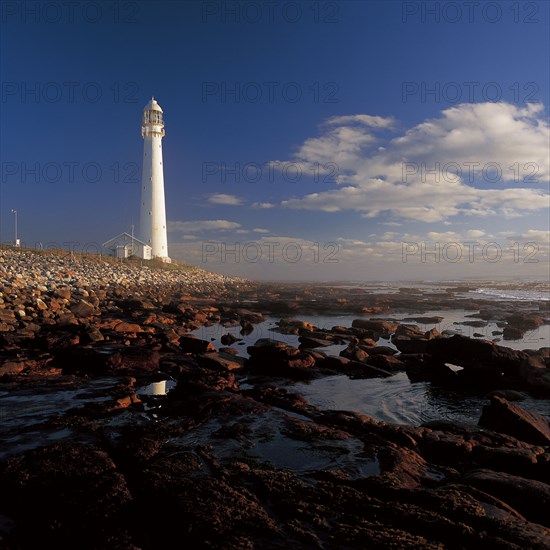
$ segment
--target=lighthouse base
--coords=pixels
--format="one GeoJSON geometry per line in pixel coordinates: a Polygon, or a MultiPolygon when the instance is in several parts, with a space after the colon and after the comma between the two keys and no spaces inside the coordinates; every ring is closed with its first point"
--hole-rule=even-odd
{"type": "Polygon", "coordinates": [[[167,257],[162,257],[156,256],[158,257],[154,257],[154,259],[160,261],[164,263],[172,263],[172,262],[171,258],[167,257]]]}

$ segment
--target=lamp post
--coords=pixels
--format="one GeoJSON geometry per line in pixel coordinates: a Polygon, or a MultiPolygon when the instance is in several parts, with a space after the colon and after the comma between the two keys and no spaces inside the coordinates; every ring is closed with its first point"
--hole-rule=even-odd
{"type": "Polygon", "coordinates": [[[11,211],[14,215],[14,243],[16,247],[19,247],[18,230],[18,214],[17,210],[13,209],[11,211]]]}

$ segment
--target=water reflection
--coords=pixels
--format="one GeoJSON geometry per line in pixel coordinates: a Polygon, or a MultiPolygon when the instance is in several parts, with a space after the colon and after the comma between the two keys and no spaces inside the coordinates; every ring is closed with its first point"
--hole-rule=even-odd
{"type": "Polygon", "coordinates": [[[138,393],[142,395],[153,396],[164,396],[172,389],[176,386],[176,382],[172,380],[163,380],[154,382],[147,385],[140,389],[138,393]]]}
{"type": "MultiPolygon", "coordinates": [[[[424,422],[435,420],[447,420],[472,424],[477,424],[484,405],[490,401],[482,394],[454,391],[447,388],[440,388],[428,382],[419,382],[411,383],[405,373],[399,373],[389,378],[382,379],[351,380],[347,376],[341,375],[315,380],[309,383],[297,383],[292,387],[304,396],[311,404],[326,410],[350,410],[360,412],[386,422],[418,425],[424,422]]],[[[527,397],[519,404],[524,408],[548,416],[548,401],[527,397]]]]}

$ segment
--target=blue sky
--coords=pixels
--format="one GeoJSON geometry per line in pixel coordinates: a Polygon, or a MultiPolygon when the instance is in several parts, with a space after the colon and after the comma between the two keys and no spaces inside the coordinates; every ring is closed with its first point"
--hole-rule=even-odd
{"type": "Polygon", "coordinates": [[[3,2],[1,18],[1,136],[0,242],[13,240],[14,209],[18,210],[19,234],[26,245],[73,242],[76,250],[105,241],[138,221],[142,146],[140,119],[143,107],[153,94],[165,111],[166,133],[163,145],[170,256],[209,269],[261,279],[449,279],[467,277],[546,277],[548,272],[549,92],[549,2],[522,2],[280,1],[266,2],[78,2],[73,9],[63,2],[3,2]]]}

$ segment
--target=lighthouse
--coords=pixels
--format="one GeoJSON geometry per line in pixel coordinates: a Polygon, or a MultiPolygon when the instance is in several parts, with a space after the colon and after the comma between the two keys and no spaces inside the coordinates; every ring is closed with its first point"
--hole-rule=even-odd
{"type": "Polygon", "coordinates": [[[171,261],[168,255],[165,203],[162,146],[162,139],[165,134],[163,116],[163,111],[156,100],[152,98],[145,107],[143,112],[141,133],[144,141],[140,215],[140,240],[151,247],[153,257],[169,263],[171,261]]]}

